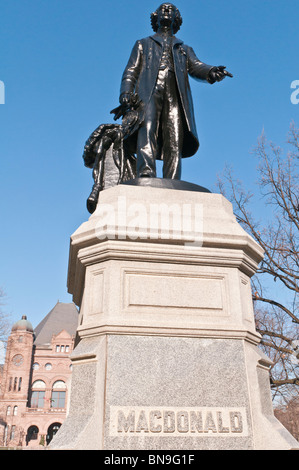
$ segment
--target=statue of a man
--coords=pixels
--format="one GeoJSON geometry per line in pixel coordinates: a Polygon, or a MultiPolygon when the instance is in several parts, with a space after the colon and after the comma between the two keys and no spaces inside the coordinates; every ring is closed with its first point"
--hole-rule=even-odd
{"type": "Polygon", "coordinates": [[[156,159],[163,159],[163,178],[180,179],[181,171],[181,158],[191,156],[195,154],[199,146],[195,123],[192,99],[188,76],[213,84],[217,81],[221,81],[226,76],[233,76],[222,66],[217,67],[205,64],[197,58],[192,48],[185,44],[174,35],[180,28],[182,20],[179,10],[172,3],[164,3],[150,16],[153,29],[156,34],[137,41],[134,46],[128,63],[123,74],[120,93],[120,102],[123,107],[128,103],[132,94],[137,93],[142,103],[139,118],[139,126],[135,138],[137,158],[137,177],[156,177],[156,159]]]}

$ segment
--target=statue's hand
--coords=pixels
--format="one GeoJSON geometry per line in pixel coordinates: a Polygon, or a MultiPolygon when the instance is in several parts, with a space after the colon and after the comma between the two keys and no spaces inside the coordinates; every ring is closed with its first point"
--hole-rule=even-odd
{"type": "Polygon", "coordinates": [[[213,68],[210,72],[210,77],[212,80],[213,81],[217,81],[217,82],[221,81],[227,76],[232,78],[234,76],[229,72],[227,71],[225,66],[220,66],[213,68]]]}
{"type": "Polygon", "coordinates": [[[127,111],[129,107],[131,95],[130,93],[123,93],[119,98],[120,106],[117,107],[113,109],[110,113],[115,115],[114,118],[115,121],[119,119],[122,115],[123,117],[127,111]]]}
{"type": "Polygon", "coordinates": [[[130,101],[130,95],[131,97],[130,93],[125,93],[121,95],[119,100],[121,105],[124,106],[128,106],[130,101]]]}

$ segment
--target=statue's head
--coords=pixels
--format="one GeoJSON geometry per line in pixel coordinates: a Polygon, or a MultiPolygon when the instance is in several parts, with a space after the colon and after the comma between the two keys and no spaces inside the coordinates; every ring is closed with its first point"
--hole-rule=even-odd
{"type": "Polygon", "coordinates": [[[157,10],[151,14],[151,24],[154,31],[157,32],[159,26],[171,26],[174,34],[179,30],[182,23],[182,18],[180,13],[177,7],[170,3],[164,3],[159,6],[157,10]]]}

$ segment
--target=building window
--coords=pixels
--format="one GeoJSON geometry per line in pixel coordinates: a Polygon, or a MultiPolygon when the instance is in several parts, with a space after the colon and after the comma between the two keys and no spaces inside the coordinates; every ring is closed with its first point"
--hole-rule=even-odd
{"type": "Polygon", "coordinates": [[[10,440],[13,440],[15,436],[15,430],[16,426],[14,425],[12,425],[11,428],[10,436],[10,440]]]}
{"type": "Polygon", "coordinates": [[[39,362],[38,364],[37,362],[33,364],[33,370],[38,370],[39,368],[39,362]]]}
{"type": "Polygon", "coordinates": [[[19,377],[13,377],[15,378],[10,377],[9,382],[8,392],[12,391],[16,392],[17,391],[21,391],[22,379],[22,377],[18,378],[19,377]]]}
{"type": "Polygon", "coordinates": [[[65,382],[61,381],[56,381],[53,385],[51,397],[51,407],[54,408],[64,408],[65,406],[66,389],[66,385],[65,382]]]}
{"type": "Polygon", "coordinates": [[[27,446],[29,442],[29,441],[33,440],[37,440],[39,431],[39,428],[37,426],[33,425],[34,426],[30,426],[27,431],[26,442],[27,446]]]}
{"type": "Polygon", "coordinates": [[[7,444],[8,432],[8,427],[9,426],[5,425],[4,432],[4,446],[8,445],[7,444]]]}
{"type": "Polygon", "coordinates": [[[8,406],[7,408],[7,412],[6,414],[8,417],[11,413],[11,406],[8,406]]]}
{"type": "Polygon", "coordinates": [[[47,445],[49,444],[54,436],[57,432],[61,426],[61,423],[53,423],[53,424],[49,426],[46,438],[47,445]]]}
{"type": "Polygon", "coordinates": [[[13,411],[13,415],[16,416],[18,411],[18,406],[14,406],[13,411]]]}
{"type": "Polygon", "coordinates": [[[47,370],[51,370],[52,368],[52,364],[51,363],[47,363],[46,365],[45,363],[45,369],[47,370]]]}
{"type": "Polygon", "coordinates": [[[46,387],[45,383],[41,380],[37,380],[32,384],[31,395],[31,408],[43,408],[44,406],[45,391],[46,387]]]}
{"type": "Polygon", "coordinates": [[[62,352],[60,353],[69,352],[69,346],[61,345],[56,345],[56,353],[62,352]]]}
{"type": "Polygon", "coordinates": [[[53,408],[57,408],[61,409],[65,407],[65,398],[66,392],[64,391],[52,391],[51,400],[51,407],[53,408]]]}
{"type": "Polygon", "coordinates": [[[32,391],[31,398],[31,408],[43,408],[44,406],[45,391],[32,391]]]}

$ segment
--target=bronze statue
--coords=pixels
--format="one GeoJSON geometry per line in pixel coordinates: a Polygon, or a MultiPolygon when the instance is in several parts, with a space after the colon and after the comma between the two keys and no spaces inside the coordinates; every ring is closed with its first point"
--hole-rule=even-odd
{"type": "Polygon", "coordinates": [[[182,20],[179,10],[172,3],[164,3],[150,16],[153,29],[156,34],[137,41],[134,46],[128,63],[123,74],[120,93],[120,103],[124,106],[129,102],[131,93],[137,93],[143,105],[139,118],[139,127],[135,136],[137,159],[137,177],[156,177],[156,159],[163,159],[163,178],[180,179],[181,171],[181,158],[191,156],[195,154],[199,146],[195,123],[192,99],[189,82],[188,75],[196,79],[206,81],[211,84],[222,80],[227,76],[233,77],[223,66],[211,66],[200,61],[196,56],[192,48],[185,44],[174,35],[180,28],[182,20]]]}
{"type": "Polygon", "coordinates": [[[163,3],[151,16],[151,23],[155,34],[136,42],[122,77],[120,93],[120,106],[111,111],[115,115],[114,120],[122,118],[122,124],[103,124],[94,131],[86,142],[83,156],[85,165],[93,170],[94,185],[87,201],[87,208],[92,214],[96,207],[100,191],[104,188],[105,160],[113,159],[117,175],[114,185],[135,178],[146,177],[151,178],[156,177],[156,159],[163,159],[163,178],[179,181],[181,174],[181,159],[195,154],[199,146],[194,116],[193,105],[188,75],[211,84],[223,80],[226,76],[233,77],[224,66],[211,66],[200,61],[192,49],[175,36],[183,21],[179,11],[172,3],[163,3]]]}

